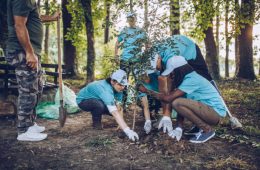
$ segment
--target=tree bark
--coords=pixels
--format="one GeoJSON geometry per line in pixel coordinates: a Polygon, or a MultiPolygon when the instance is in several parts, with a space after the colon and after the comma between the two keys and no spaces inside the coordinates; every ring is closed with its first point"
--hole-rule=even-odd
{"type": "Polygon", "coordinates": [[[68,0],[62,0],[62,12],[63,30],[63,60],[65,65],[66,71],[70,72],[71,74],[71,76],[75,76],[77,72],[76,70],[76,66],[75,62],[76,58],[76,47],[73,45],[71,40],[67,40],[66,38],[66,34],[67,34],[69,30],[68,30],[71,26],[72,17],[70,13],[68,11],[66,5],[68,4],[68,0]]]}
{"type": "Polygon", "coordinates": [[[225,77],[229,77],[229,44],[230,40],[229,42],[228,27],[228,22],[229,6],[229,0],[226,0],[225,3],[225,34],[226,48],[225,63],[225,77]]]}
{"type": "MultiPolygon", "coordinates": [[[[48,59],[49,49],[48,51],[49,47],[49,25],[48,22],[45,26],[45,31],[44,46],[44,52],[48,59]]],[[[44,14],[49,15],[49,0],[45,0],[44,4],[46,11],[46,13],[44,14]]]]}
{"type": "Polygon", "coordinates": [[[216,44],[214,39],[213,28],[211,27],[207,27],[209,28],[205,31],[204,32],[206,36],[204,40],[205,45],[206,49],[206,61],[208,65],[209,69],[209,71],[214,79],[216,80],[220,79],[219,68],[219,63],[217,55],[217,51],[216,44]]]}
{"type": "Polygon", "coordinates": [[[8,35],[7,20],[7,10],[6,6],[7,6],[6,0],[5,0],[0,3],[0,48],[2,48],[5,52],[6,48],[6,43],[8,35]]]}
{"type": "Polygon", "coordinates": [[[173,35],[180,34],[180,9],[179,0],[170,0],[170,24],[171,34],[173,35]]]}
{"type": "Polygon", "coordinates": [[[111,5],[109,1],[107,0],[105,0],[106,8],[106,13],[105,24],[104,39],[104,44],[107,44],[109,40],[109,34],[110,20],[110,7],[111,5]]]}
{"type": "Polygon", "coordinates": [[[240,21],[241,29],[241,34],[238,36],[239,40],[239,51],[240,55],[239,58],[238,69],[235,77],[251,80],[257,79],[256,78],[254,71],[253,62],[253,46],[252,48],[253,42],[253,27],[254,11],[255,7],[254,5],[254,1],[248,0],[242,0],[241,3],[241,8],[240,12],[241,14],[243,19],[248,19],[249,23],[241,23],[240,21]]]}
{"type": "Polygon", "coordinates": [[[148,18],[148,0],[144,0],[144,29],[146,32],[147,34],[149,25],[148,18]]]}
{"type": "Polygon", "coordinates": [[[84,11],[85,23],[87,38],[87,75],[87,80],[86,78],[87,83],[94,81],[95,76],[94,78],[95,59],[94,41],[94,27],[92,17],[92,15],[91,0],[81,0],[81,3],[84,11]]]}
{"type": "Polygon", "coordinates": [[[216,43],[217,55],[219,58],[219,34],[220,20],[220,13],[219,8],[220,4],[219,0],[217,0],[216,11],[216,43]]]}
{"type": "MultiPolygon", "coordinates": [[[[237,33],[235,35],[235,66],[236,64],[235,74],[239,73],[238,72],[238,70],[239,66],[238,68],[240,61],[239,45],[239,39],[237,33]]],[[[239,0],[235,0],[235,16],[236,14],[235,19],[235,30],[238,30],[239,24],[239,15],[240,11],[239,13],[240,8],[239,4],[239,0]]]]}

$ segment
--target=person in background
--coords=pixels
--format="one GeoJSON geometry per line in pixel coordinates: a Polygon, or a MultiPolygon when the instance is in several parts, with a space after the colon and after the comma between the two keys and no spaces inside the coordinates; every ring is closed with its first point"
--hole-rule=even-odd
{"type": "Polygon", "coordinates": [[[166,127],[168,130],[168,135],[173,138],[176,138],[178,142],[182,138],[183,126],[184,117],[190,121],[202,130],[194,137],[190,139],[190,142],[195,143],[203,143],[215,136],[215,132],[212,127],[218,124],[221,118],[226,116],[226,110],[221,100],[221,97],[215,87],[207,80],[203,77],[197,73],[193,69],[182,56],[176,56],[167,60],[166,68],[162,75],[171,77],[175,85],[176,89],[172,91],[168,94],[157,93],[153,91],[149,91],[143,87],[141,88],[143,92],[150,94],[156,98],[162,101],[166,102],[171,103],[173,109],[177,110],[177,126],[174,130],[172,127],[172,123],[170,115],[164,115],[162,119],[163,127],[166,127]]]}
{"type": "Polygon", "coordinates": [[[102,114],[105,114],[113,116],[120,127],[123,130],[130,140],[135,141],[139,139],[138,134],[132,130],[128,127],[119,111],[120,109],[115,102],[116,100],[120,102],[122,101],[123,91],[126,87],[128,85],[127,76],[126,72],[120,69],[113,73],[110,77],[104,80],[95,81],[89,84],[85,87],[79,91],[76,100],[80,109],[91,112],[92,118],[93,128],[98,129],[102,129],[102,114]]]}
{"type": "MultiPolygon", "coordinates": [[[[147,33],[142,29],[136,26],[136,20],[137,22],[136,14],[132,12],[130,12],[126,15],[127,19],[128,27],[124,27],[120,32],[117,38],[115,46],[115,54],[116,60],[120,60],[120,69],[125,70],[128,76],[129,76],[131,72],[133,76],[136,77],[136,74],[134,69],[136,69],[135,64],[139,62],[139,58],[143,53],[144,49],[148,48],[147,47],[148,39],[147,33]],[[121,55],[119,55],[119,49],[123,50],[122,51],[121,55]]],[[[151,121],[149,107],[147,96],[146,94],[139,94],[138,97],[140,98],[144,112],[145,122],[144,128],[147,134],[151,131],[151,121]]],[[[124,94],[124,105],[126,102],[127,98],[127,94],[124,94]]]]}
{"type": "Polygon", "coordinates": [[[35,114],[35,108],[36,106],[42,91],[42,85],[41,76],[42,72],[40,59],[42,47],[41,48],[43,36],[42,22],[55,21],[60,17],[59,11],[52,16],[39,16],[38,8],[35,0],[7,0],[7,11],[8,33],[7,50],[6,61],[11,65],[15,67],[15,72],[17,80],[19,93],[18,100],[17,127],[18,135],[16,140],[23,141],[39,141],[43,140],[47,138],[47,134],[42,133],[45,129],[45,127],[37,125],[34,121],[36,117],[35,114]]]}

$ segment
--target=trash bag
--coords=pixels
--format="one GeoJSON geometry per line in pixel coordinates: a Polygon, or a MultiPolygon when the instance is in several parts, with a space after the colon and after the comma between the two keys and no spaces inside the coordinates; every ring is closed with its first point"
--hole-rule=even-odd
{"type": "MultiPolygon", "coordinates": [[[[59,117],[60,98],[59,92],[59,88],[58,87],[55,97],[55,102],[42,102],[37,105],[36,110],[36,114],[40,117],[50,119],[58,119],[59,117]]],[[[63,106],[69,114],[76,113],[80,111],[80,110],[76,102],[76,95],[71,89],[64,85],[63,86],[63,100],[64,106],[63,106]]]]}
{"type": "Polygon", "coordinates": [[[42,102],[38,104],[36,108],[36,112],[37,116],[42,117],[40,118],[53,119],[58,119],[59,117],[59,106],[58,106],[53,102],[42,102]]]}

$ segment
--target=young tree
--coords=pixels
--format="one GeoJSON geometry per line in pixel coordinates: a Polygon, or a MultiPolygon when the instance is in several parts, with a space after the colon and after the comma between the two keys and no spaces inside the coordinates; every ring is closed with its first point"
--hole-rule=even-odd
{"type": "Polygon", "coordinates": [[[68,11],[67,6],[69,4],[68,0],[62,0],[62,12],[63,30],[63,57],[64,63],[66,67],[66,70],[71,73],[71,76],[75,76],[77,72],[75,67],[76,53],[76,48],[72,43],[72,41],[67,39],[66,36],[68,32],[70,27],[71,27],[72,16],[71,15],[68,11]]]}
{"type": "Polygon", "coordinates": [[[94,27],[92,17],[92,13],[91,0],[81,0],[82,7],[83,7],[85,22],[86,31],[87,39],[87,76],[86,82],[88,83],[94,81],[95,75],[94,76],[95,62],[95,58],[94,41],[94,27]]]}
{"type": "Polygon", "coordinates": [[[239,22],[241,33],[238,37],[239,39],[239,59],[237,63],[237,68],[236,77],[241,78],[252,80],[256,79],[255,72],[254,74],[253,59],[253,49],[252,45],[253,41],[253,27],[255,8],[255,1],[253,0],[241,0],[240,14],[241,18],[240,18],[239,22]]]}

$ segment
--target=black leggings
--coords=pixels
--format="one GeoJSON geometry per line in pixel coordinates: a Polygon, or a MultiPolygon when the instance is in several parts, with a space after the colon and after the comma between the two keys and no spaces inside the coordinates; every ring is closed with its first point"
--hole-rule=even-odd
{"type": "Polygon", "coordinates": [[[106,105],[105,105],[103,101],[96,99],[87,99],[82,101],[78,104],[79,108],[85,111],[91,112],[92,116],[92,121],[95,122],[101,122],[102,116],[102,114],[104,114],[112,116],[109,112],[106,105]]]}
{"type": "Polygon", "coordinates": [[[199,47],[196,44],[196,54],[197,52],[196,58],[195,60],[191,59],[193,60],[188,60],[188,64],[191,65],[194,70],[199,74],[205,78],[209,81],[213,80],[212,79],[211,75],[209,73],[207,65],[199,47]]]}

